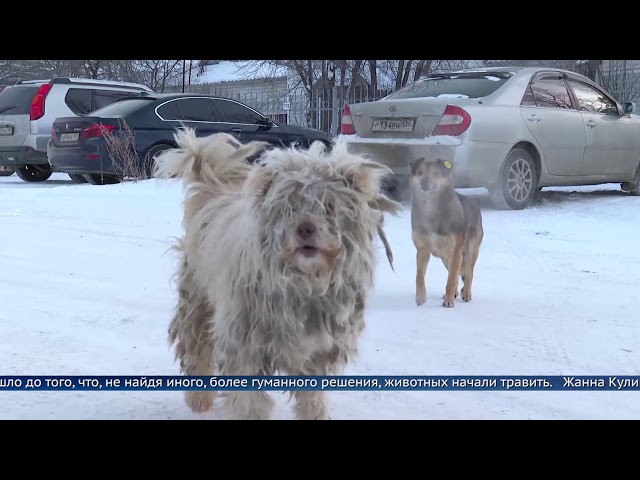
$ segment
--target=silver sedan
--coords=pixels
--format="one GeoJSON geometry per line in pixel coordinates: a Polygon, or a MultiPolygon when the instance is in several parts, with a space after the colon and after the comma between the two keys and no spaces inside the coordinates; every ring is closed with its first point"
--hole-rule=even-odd
{"type": "Polygon", "coordinates": [[[521,209],[526,207],[541,188],[548,186],[569,186],[620,183],[621,189],[633,195],[640,195],[640,120],[633,112],[633,103],[619,104],[608,92],[584,76],[562,69],[501,67],[438,73],[424,77],[378,101],[348,105],[343,112],[341,131],[353,152],[366,153],[390,167],[395,174],[389,183],[400,192],[406,192],[409,161],[414,158],[444,156],[454,162],[456,188],[487,188],[495,206],[502,209],[521,209]]]}

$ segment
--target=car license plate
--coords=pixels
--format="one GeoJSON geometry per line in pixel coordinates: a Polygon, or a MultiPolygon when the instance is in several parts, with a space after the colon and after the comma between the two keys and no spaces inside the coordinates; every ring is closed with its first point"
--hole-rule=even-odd
{"type": "Polygon", "coordinates": [[[377,132],[412,132],[414,128],[415,121],[414,119],[398,118],[395,119],[391,118],[377,118],[373,120],[372,127],[372,131],[377,132]]]}
{"type": "Polygon", "coordinates": [[[13,135],[13,127],[9,126],[4,126],[0,127],[0,135],[6,136],[11,135],[13,135]]]}
{"type": "Polygon", "coordinates": [[[73,142],[77,142],[79,138],[79,133],[65,133],[60,135],[60,142],[64,142],[66,143],[73,142]]]}

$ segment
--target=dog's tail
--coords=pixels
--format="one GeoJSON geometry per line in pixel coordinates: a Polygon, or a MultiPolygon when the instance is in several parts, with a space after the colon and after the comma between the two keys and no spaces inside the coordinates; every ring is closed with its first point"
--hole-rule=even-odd
{"type": "Polygon", "coordinates": [[[177,147],[162,152],[155,157],[154,178],[182,178],[186,185],[197,183],[214,186],[243,183],[251,166],[247,159],[265,149],[269,145],[265,142],[250,142],[242,145],[234,136],[224,133],[219,133],[203,137],[198,137],[194,129],[185,128],[175,133],[174,137],[177,147]]]}
{"type": "Polygon", "coordinates": [[[388,261],[392,270],[395,272],[395,269],[393,265],[393,253],[385,233],[382,223],[379,223],[377,228],[379,237],[383,243],[388,261]]]}

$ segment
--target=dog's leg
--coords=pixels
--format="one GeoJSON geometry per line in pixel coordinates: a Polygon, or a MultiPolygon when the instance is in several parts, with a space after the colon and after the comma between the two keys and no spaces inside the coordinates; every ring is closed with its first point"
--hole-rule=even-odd
{"type": "MultiPolygon", "coordinates": [[[[213,339],[209,330],[213,315],[213,310],[198,289],[193,279],[193,274],[186,260],[183,258],[178,274],[177,284],[179,297],[177,309],[169,327],[169,344],[176,342],[176,359],[179,359],[181,372],[189,376],[210,376],[214,374],[213,348],[213,339]]],[[[212,408],[216,395],[216,391],[185,391],[185,402],[192,411],[197,413],[206,411],[212,408]]]]}
{"type": "MultiPolygon", "coordinates": [[[[449,259],[446,257],[442,257],[442,262],[445,267],[446,270],[449,271],[449,259]]],[[[458,289],[456,289],[455,293],[455,297],[456,299],[459,295],[459,293],[458,289]]],[[[442,299],[444,300],[446,295],[447,294],[443,294],[442,299]]],[[[464,263],[464,259],[463,257],[463,261],[464,263]]]]}
{"type": "Polygon", "coordinates": [[[455,306],[454,302],[455,300],[462,261],[462,253],[464,245],[464,239],[460,236],[456,236],[456,243],[451,258],[447,261],[448,267],[448,276],[445,293],[445,297],[442,304],[443,307],[451,308],[455,306]]]}
{"type": "Polygon", "coordinates": [[[266,392],[260,391],[234,391],[228,393],[224,406],[224,418],[231,420],[267,420],[271,415],[274,405],[274,401],[266,392]]]}
{"type": "Polygon", "coordinates": [[[413,241],[416,248],[416,304],[419,306],[425,303],[427,296],[425,281],[426,272],[431,255],[430,246],[427,240],[420,235],[414,232],[413,237],[413,241]]]}
{"type": "MultiPolygon", "coordinates": [[[[329,403],[326,391],[308,391],[296,390],[292,392],[295,399],[294,413],[297,420],[331,420],[329,410],[329,403]]],[[[294,372],[293,375],[297,375],[304,376],[308,375],[313,376],[328,376],[327,368],[322,368],[331,362],[332,354],[327,355],[319,354],[315,355],[310,361],[305,364],[304,370],[294,372]]],[[[339,358],[340,354],[336,348],[337,355],[339,358]]]]}
{"type": "Polygon", "coordinates": [[[229,391],[224,406],[224,415],[226,419],[233,420],[267,420],[271,415],[274,405],[273,399],[264,391],[229,391]]]}
{"type": "Polygon", "coordinates": [[[477,236],[470,240],[465,253],[461,269],[464,285],[461,291],[461,297],[463,301],[468,302],[472,301],[472,287],[475,265],[479,254],[479,250],[481,242],[481,236],[477,236]]]}
{"type": "Polygon", "coordinates": [[[299,390],[294,392],[296,403],[294,408],[296,420],[330,420],[329,409],[329,404],[327,394],[325,391],[301,391],[299,390]]]}
{"type": "MultiPolygon", "coordinates": [[[[223,411],[225,419],[234,420],[267,420],[271,415],[275,403],[267,391],[229,391],[226,395],[223,411]]],[[[240,355],[241,351],[245,351],[250,347],[246,346],[235,348],[229,345],[226,351],[219,351],[220,357],[220,374],[227,376],[270,376],[274,373],[264,365],[255,365],[248,359],[240,355]]]]}

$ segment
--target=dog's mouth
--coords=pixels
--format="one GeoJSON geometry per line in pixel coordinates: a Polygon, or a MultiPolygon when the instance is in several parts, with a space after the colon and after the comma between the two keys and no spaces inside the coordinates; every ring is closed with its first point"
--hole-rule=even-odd
{"type": "Polygon", "coordinates": [[[432,182],[428,179],[422,179],[420,182],[420,186],[423,191],[427,192],[433,189],[433,187],[432,182]]]}
{"type": "Polygon", "coordinates": [[[315,256],[319,253],[319,249],[315,246],[310,244],[306,244],[297,248],[296,252],[301,255],[307,258],[310,258],[315,256]]]}

